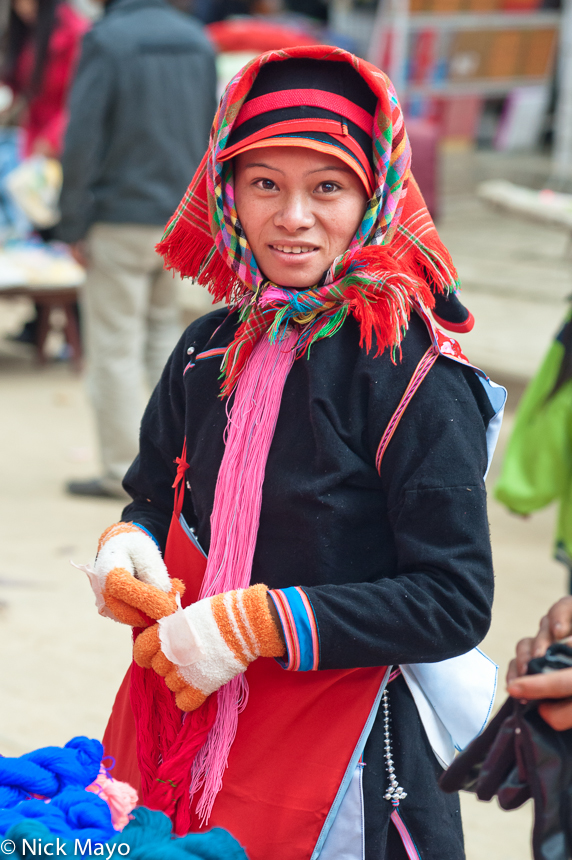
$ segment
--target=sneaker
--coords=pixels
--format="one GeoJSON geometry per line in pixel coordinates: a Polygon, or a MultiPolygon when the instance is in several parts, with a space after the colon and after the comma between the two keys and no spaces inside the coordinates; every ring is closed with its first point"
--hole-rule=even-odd
{"type": "Polygon", "coordinates": [[[121,486],[119,483],[112,482],[103,478],[93,478],[95,479],[80,481],[69,481],[66,485],[65,489],[68,494],[78,496],[87,497],[110,498],[124,500],[130,500],[131,498],[121,486]]]}

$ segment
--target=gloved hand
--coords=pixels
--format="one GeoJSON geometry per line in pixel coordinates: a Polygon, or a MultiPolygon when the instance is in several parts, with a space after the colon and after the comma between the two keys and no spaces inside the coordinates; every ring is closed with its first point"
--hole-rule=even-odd
{"type": "Polygon", "coordinates": [[[184,584],[179,580],[170,578],[158,547],[150,536],[132,523],[121,522],[111,526],[101,535],[93,573],[87,571],[100,608],[100,613],[109,615],[116,620],[134,627],[147,627],[152,621],[174,613],[177,607],[176,594],[184,594],[184,584]]]}
{"type": "Polygon", "coordinates": [[[201,600],[164,618],[140,634],[134,644],[134,659],[142,668],[152,668],[165,679],[166,684],[176,695],[176,703],[182,711],[192,711],[199,707],[210,694],[247,669],[248,665],[258,657],[281,657],[285,652],[285,643],[268,606],[266,585],[258,584],[248,588],[224,593],[201,600]]]}

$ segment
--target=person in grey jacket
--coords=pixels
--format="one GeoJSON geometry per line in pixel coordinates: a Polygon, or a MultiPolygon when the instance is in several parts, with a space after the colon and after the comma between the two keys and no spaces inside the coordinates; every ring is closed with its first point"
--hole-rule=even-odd
{"type": "Polygon", "coordinates": [[[176,280],[164,270],[154,248],[203,156],[216,106],[216,76],[214,51],[198,22],[172,8],[165,0],[111,0],[105,4],[105,14],[84,38],[80,62],[70,99],[70,116],[63,157],[64,178],[60,204],[61,218],[56,237],[70,244],[76,259],[88,268],[83,298],[89,389],[95,411],[103,470],[94,480],[69,482],[66,489],[75,495],[124,496],[121,479],[137,452],[139,424],[150,386],[154,386],[179,335],[176,280]]]}

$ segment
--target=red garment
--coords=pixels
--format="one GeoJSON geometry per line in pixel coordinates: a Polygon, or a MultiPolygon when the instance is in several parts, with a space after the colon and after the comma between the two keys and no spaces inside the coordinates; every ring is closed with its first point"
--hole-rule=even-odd
{"type": "MultiPolygon", "coordinates": [[[[368,732],[367,723],[374,713],[389,673],[382,667],[305,672],[286,672],[272,658],[259,658],[246,670],[249,684],[248,703],[241,714],[223,782],[212,811],[209,826],[226,828],[244,847],[250,860],[310,860],[343,780],[354,771],[368,732]],[[333,712],[339,713],[335,721],[330,720],[333,712]]],[[[159,809],[170,816],[179,835],[202,830],[195,801],[189,806],[190,765],[216,715],[215,694],[184,720],[163,680],[153,671],[133,664],[118,692],[104,737],[105,755],[116,760],[112,776],[141,787],[141,801],[151,809],[159,809]]],[[[207,562],[192,542],[181,521],[187,464],[186,443],[178,465],[173,514],[164,558],[171,576],[181,577],[186,587],[182,605],[196,601],[207,562]]]]}
{"type": "MultiPolygon", "coordinates": [[[[22,126],[24,133],[23,154],[25,158],[32,154],[36,141],[41,139],[47,141],[56,156],[61,154],[68,116],[66,107],[68,92],[72,83],[80,51],[83,36],[90,26],[89,22],[64,1],[57,8],[55,25],[50,41],[48,54],[39,91],[31,100],[24,115],[22,126]]],[[[16,94],[25,93],[32,77],[35,63],[33,40],[29,40],[20,54],[16,68],[14,90],[16,94]]]]}
{"type": "Polygon", "coordinates": [[[295,25],[291,25],[249,17],[226,20],[207,25],[206,29],[219,52],[248,51],[264,52],[296,46],[315,45],[320,44],[320,40],[309,32],[295,25]]]}

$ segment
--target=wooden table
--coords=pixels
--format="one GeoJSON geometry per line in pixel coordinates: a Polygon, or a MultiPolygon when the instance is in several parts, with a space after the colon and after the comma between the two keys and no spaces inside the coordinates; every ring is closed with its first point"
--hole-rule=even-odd
{"type": "Polygon", "coordinates": [[[71,361],[78,372],[81,368],[82,353],[79,327],[75,308],[78,298],[79,287],[72,286],[16,285],[18,286],[0,286],[0,298],[21,297],[29,298],[36,305],[38,312],[38,322],[35,345],[39,364],[45,364],[47,360],[45,349],[46,342],[50,329],[50,317],[52,309],[58,308],[62,310],[65,316],[64,333],[65,340],[71,351],[71,361]]]}

